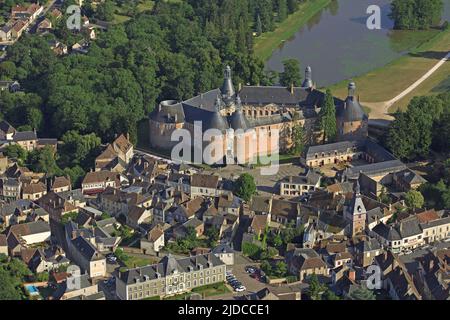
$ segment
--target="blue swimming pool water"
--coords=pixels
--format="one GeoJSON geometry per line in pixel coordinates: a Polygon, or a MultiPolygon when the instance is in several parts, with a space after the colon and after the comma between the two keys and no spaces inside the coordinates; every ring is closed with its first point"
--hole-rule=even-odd
{"type": "Polygon", "coordinates": [[[27,285],[26,288],[29,292],[31,294],[38,294],[39,292],[37,288],[33,285],[27,285]]]}

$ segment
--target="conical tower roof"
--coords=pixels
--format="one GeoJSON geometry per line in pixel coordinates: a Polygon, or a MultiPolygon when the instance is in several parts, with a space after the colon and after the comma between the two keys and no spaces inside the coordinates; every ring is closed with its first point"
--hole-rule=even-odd
{"type": "Polygon", "coordinates": [[[227,66],[224,71],[224,81],[220,89],[222,96],[224,99],[228,99],[232,98],[235,94],[235,91],[234,86],[232,82],[231,67],[227,66]]]}
{"type": "Polygon", "coordinates": [[[227,130],[229,128],[228,124],[226,120],[220,113],[221,108],[223,104],[220,97],[218,96],[215,103],[215,109],[212,113],[211,111],[209,118],[205,119],[205,123],[204,130],[213,129],[217,129],[223,131],[227,130]]]}
{"type": "Polygon", "coordinates": [[[311,88],[313,87],[312,76],[312,69],[309,65],[305,70],[305,79],[302,85],[303,88],[311,88]]]}
{"type": "Polygon", "coordinates": [[[235,130],[241,129],[244,130],[248,129],[250,125],[247,119],[244,115],[242,111],[242,105],[241,100],[239,94],[236,99],[236,108],[235,112],[231,115],[230,120],[230,126],[235,130]]]}
{"type": "Polygon", "coordinates": [[[368,117],[367,116],[363,110],[359,102],[355,97],[356,85],[354,82],[350,82],[348,88],[348,97],[346,98],[343,113],[343,120],[347,122],[352,122],[361,121],[368,117]]]}

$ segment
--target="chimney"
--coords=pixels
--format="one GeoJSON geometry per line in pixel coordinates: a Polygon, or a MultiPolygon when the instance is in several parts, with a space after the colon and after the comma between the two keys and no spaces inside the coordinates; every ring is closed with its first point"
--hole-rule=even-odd
{"type": "Polygon", "coordinates": [[[129,142],[130,138],[130,137],[128,132],[127,131],[126,137],[129,142]]]}
{"type": "Polygon", "coordinates": [[[430,259],[429,264],[429,271],[431,271],[434,267],[434,260],[432,259],[430,259]]]}
{"type": "Polygon", "coordinates": [[[348,278],[353,282],[357,281],[356,280],[356,273],[354,269],[349,269],[348,274],[348,278]]]}

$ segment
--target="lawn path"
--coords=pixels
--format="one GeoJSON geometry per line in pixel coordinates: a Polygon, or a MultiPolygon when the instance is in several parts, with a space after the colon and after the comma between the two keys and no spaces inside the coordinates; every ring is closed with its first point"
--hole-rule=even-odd
{"type": "Polygon", "coordinates": [[[409,94],[424,82],[432,75],[450,59],[450,51],[444,58],[443,58],[425,74],[419,79],[407,88],[402,92],[392,99],[388,101],[372,103],[366,102],[360,102],[364,105],[371,109],[370,118],[374,119],[373,123],[382,123],[376,120],[393,120],[392,116],[388,114],[389,108],[409,94]]]}

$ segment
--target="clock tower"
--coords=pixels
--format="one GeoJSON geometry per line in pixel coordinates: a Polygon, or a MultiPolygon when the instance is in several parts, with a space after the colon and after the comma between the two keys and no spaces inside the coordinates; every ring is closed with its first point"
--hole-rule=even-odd
{"type": "Polygon", "coordinates": [[[357,181],[354,191],[353,197],[349,205],[344,208],[344,218],[350,222],[350,228],[349,233],[352,237],[363,232],[365,228],[367,211],[362,200],[360,189],[359,181],[357,181]]]}

